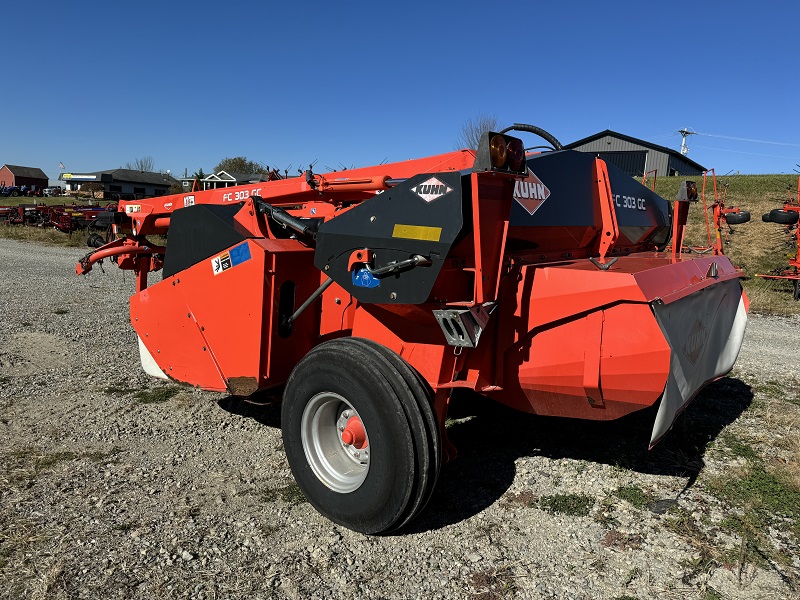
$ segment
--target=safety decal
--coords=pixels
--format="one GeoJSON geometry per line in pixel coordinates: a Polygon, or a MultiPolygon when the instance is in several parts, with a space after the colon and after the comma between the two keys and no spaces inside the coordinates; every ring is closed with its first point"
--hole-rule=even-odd
{"type": "Polygon", "coordinates": [[[454,190],[433,176],[427,180],[409,189],[425,201],[429,203],[454,190]]]}
{"type": "Polygon", "coordinates": [[[184,206],[185,207],[191,206],[195,204],[195,196],[193,195],[187,195],[189,196],[184,196],[183,200],[184,206]]]}
{"type": "Polygon", "coordinates": [[[522,180],[517,180],[515,184],[513,197],[530,215],[534,214],[551,194],[549,188],[534,174],[532,170],[528,169],[528,175],[522,180]]]}
{"type": "Polygon", "coordinates": [[[141,205],[127,205],[126,208],[126,214],[142,212],[141,211],[141,205]]]}
{"type": "Polygon", "coordinates": [[[210,260],[213,272],[215,276],[250,259],[251,257],[250,250],[247,241],[229,250],[214,257],[210,260]]]}
{"type": "Polygon", "coordinates": [[[353,285],[365,288],[375,288],[380,287],[381,281],[374,276],[365,268],[351,271],[353,285]]]}
{"type": "Polygon", "coordinates": [[[442,231],[441,227],[422,226],[402,224],[395,224],[393,230],[392,237],[395,238],[409,239],[425,241],[430,241],[439,242],[442,231]]]}

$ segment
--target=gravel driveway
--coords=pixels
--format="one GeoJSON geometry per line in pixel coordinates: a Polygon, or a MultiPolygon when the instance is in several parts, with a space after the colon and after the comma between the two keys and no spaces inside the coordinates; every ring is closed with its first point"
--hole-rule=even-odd
{"type": "Polygon", "coordinates": [[[763,427],[748,411],[761,397],[758,382],[784,381],[787,368],[800,373],[799,319],[752,316],[735,374],[708,387],[680,418],[673,431],[652,451],[645,450],[653,414],[636,415],[611,424],[526,416],[465,396],[455,404],[450,434],[459,449],[459,459],[445,466],[427,511],[400,535],[366,537],[332,524],[313,510],[294,484],[281,443],[278,405],[253,405],[229,397],[164,384],[141,373],[135,335],[128,322],[127,303],[134,277],[110,264],[79,279],[73,270],[82,250],[0,241],[0,598],[563,598],[786,598],[798,594],[800,562],[796,538],[779,530],[768,534],[787,562],[705,562],[698,538],[736,555],[737,538],[714,530],[730,511],[702,482],[726,472],[733,460],[714,443],[733,427],[763,427]],[[708,526],[693,538],[675,525],[692,522],[708,526]]]}

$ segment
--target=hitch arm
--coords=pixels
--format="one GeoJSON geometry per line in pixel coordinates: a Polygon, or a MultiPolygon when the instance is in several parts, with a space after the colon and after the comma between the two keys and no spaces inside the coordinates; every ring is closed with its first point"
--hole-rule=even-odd
{"type": "Polygon", "coordinates": [[[151,254],[162,254],[166,251],[165,247],[151,245],[135,246],[128,243],[126,239],[120,239],[109,243],[86,255],[80,259],[76,266],[76,275],[83,275],[91,271],[94,264],[113,256],[128,255],[151,254]]]}
{"type": "Polygon", "coordinates": [[[259,213],[266,215],[278,224],[285,226],[311,238],[316,240],[317,234],[310,226],[278,207],[272,205],[264,201],[262,197],[258,196],[251,196],[259,213]]]}

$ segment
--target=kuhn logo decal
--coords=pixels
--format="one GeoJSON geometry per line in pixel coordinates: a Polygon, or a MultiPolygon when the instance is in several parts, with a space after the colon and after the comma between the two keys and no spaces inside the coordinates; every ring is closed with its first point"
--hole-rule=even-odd
{"type": "Polygon", "coordinates": [[[523,180],[519,180],[515,182],[514,192],[513,197],[530,215],[534,214],[551,194],[549,188],[528,168],[528,174],[523,180]]]}
{"type": "Polygon", "coordinates": [[[699,318],[696,320],[691,329],[683,346],[682,350],[684,354],[693,365],[695,366],[705,347],[708,335],[706,328],[699,318]]]}
{"type": "Polygon", "coordinates": [[[436,178],[433,177],[411,188],[411,190],[426,202],[431,202],[454,190],[436,178]]]}

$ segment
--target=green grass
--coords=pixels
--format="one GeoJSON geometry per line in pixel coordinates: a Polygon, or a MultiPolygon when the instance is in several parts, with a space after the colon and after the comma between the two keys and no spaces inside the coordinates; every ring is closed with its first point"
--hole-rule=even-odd
{"type": "Polygon", "coordinates": [[[644,508],[654,500],[652,496],[646,493],[639,487],[634,485],[633,485],[628,486],[622,486],[615,490],[614,495],[628,502],[635,507],[640,509],[644,508]]]}
{"type": "Polygon", "coordinates": [[[292,482],[281,488],[264,488],[259,494],[262,501],[270,503],[280,499],[284,502],[291,505],[297,505],[308,501],[300,489],[296,482],[292,482]]]}
{"type": "Polygon", "coordinates": [[[104,393],[117,396],[122,395],[128,395],[132,394],[137,391],[135,388],[131,388],[127,386],[124,382],[118,382],[110,385],[103,389],[104,393]]]}
{"type": "Polygon", "coordinates": [[[103,462],[119,454],[122,450],[118,447],[114,447],[107,452],[97,451],[74,452],[70,451],[61,451],[45,453],[35,448],[28,448],[7,452],[2,455],[2,467],[5,472],[1,474],[9,481],[18,482],[33,481],[40,475],[55,468],[61,463],[79,460],[87,460],[93,462],[103,462]]]}
{"type": "Polygon", "coordinates": [[[752,564],[762,568],[770,568],[771,563],[787,565],[791,563],[791,558],[774,546],[766,533],[771,528],[792,533],[796,541],[800,541],[800,486],[784,468],[769,465],[761,458],[756,449],[745,441],[727,433],[721,438],[723,451],[733,457],[744,459],[744,465],[709,480],[705,485],[708,491],[728,506],[728,514],[719,525],[719,529],[739,539],[739,547],[724,552],[708,548],[708,541],[703,533],[686,521],[691,518],[683,514],[666,522],[666,527],[688,539],[695,539],[694,545],[705,548],[706,558],[719,564],[738,568],[741,577],[743,565],[752,564]]]}
{"type": "Polygon", "coordinates": [[[540,508],[548,512],[557,513],[573,516],[588,516],[595,503],[595,499],[590,496],[579,494],[559,494],[548,496],[542,496],[539,502],[540,508]]]}
{"type": "Polygon", "coordinates": [[[169,400],[181,391],[180,386],[163,386],[139,391],[133,394],[134,399],[143,404],[163,403],[169,400]]]}

